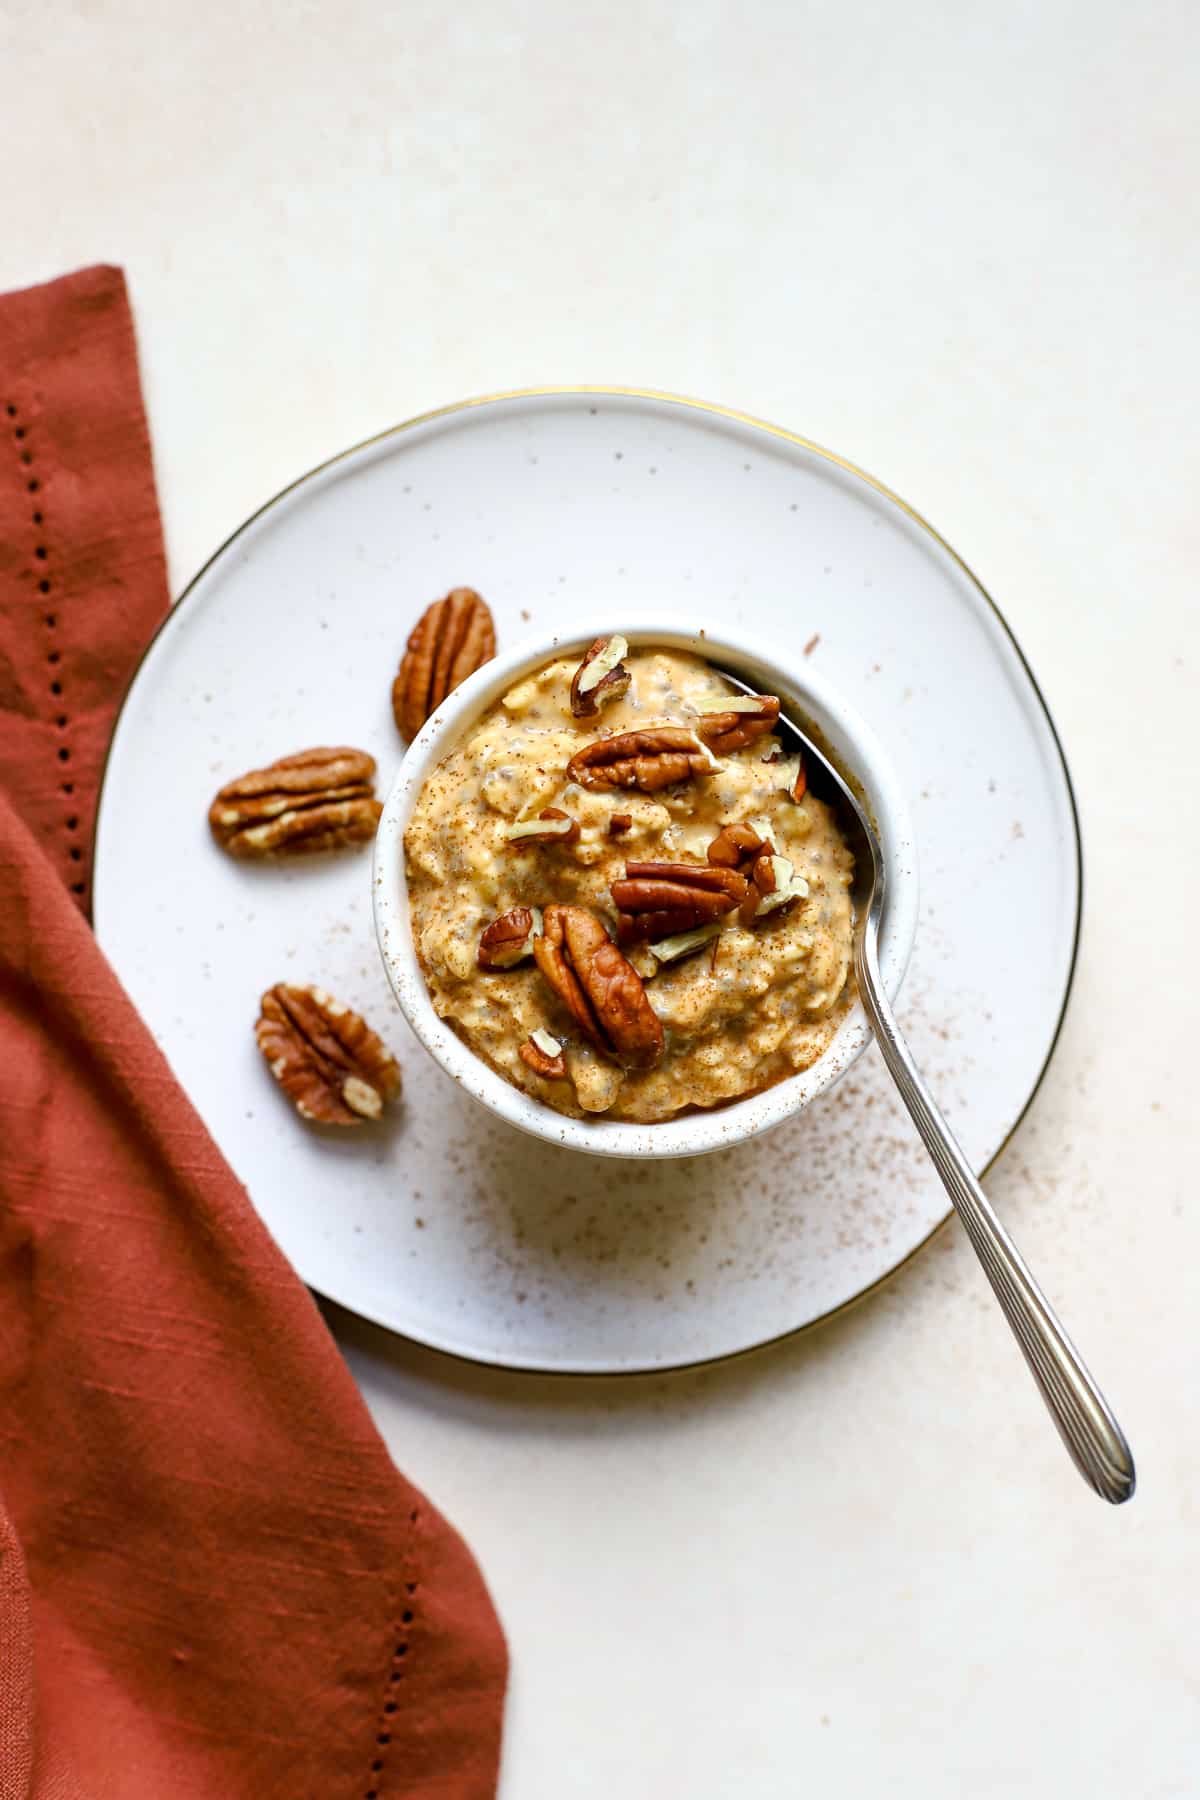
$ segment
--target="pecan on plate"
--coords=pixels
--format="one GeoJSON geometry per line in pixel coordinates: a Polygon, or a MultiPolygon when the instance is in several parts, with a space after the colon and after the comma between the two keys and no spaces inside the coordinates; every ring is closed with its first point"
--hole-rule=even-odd
{"type": "Polygon", "coordinates": [[[578,822],[558,808],[546,808],[536,818],[519,821],[508,827],[505,835],[508,842],[523,847],[527,845],[552,843],[569,846],[578,841],[581,829],[578,822]]]}
{"type": "Polygon", "coordinates": [[[622,660],[629,650],[626,639],[617,633],[609,637],[598,638],[588,649],[571,682],[570,705],[572,715],[577,718],[594,717],[602,706],[621,697],[630,688],[631,676],[622,660]]]}
{"type": "Polygon", "coordinates": [[[737,870],[709,865],[627,861],[625,879],[611,883],[612,898],[618,910],[617,933],[621,945],[652,942],[710,924],[743,903],[747,897],[748,883],[737,870]]]}
{"type": "Polygon", "coordinates": [[[319,988],[278,983],[263,994],[255,1034],[260,1051],[301,1117],[312,1122],[347,1127],[378,1119],[386,1102],[398,1096],[401,1086],[401,1068],[378,1036],[361,1017],[319,988]]]}
{"type": "Polygon", "coordinates": [[[209,824],[217,843],[234,857],[249,858],[325,851],[372,839],[382,808],[373,795],[374,759],[364,752],[348,747],[319,747],[289,755],[262,769],[252,771],[221,788],[208,811],[209,824]]]}
{"type": "Polygon", "coordinates": [[[567,1072],[566,1062],[561,1043],[546,1031],[540,1029],[534,1031],[529,1038],[518,1047],[518,1055],[533,1072],[546,1079],[565,1079],[567,1072]]]}
{"type": "Polygon", "coordinates": [[[659,727],[623,732],[595,740],[577,751],[567,764],[567,779],[589,790],[635,788],[651,794],[671,785],[711,772],[716,765],[692,730],[680,727],[659,727]]]}
{"type": "Polygon", "coordinates": [[[720,701],[702,702],[699,710],[702,714],[697,729],[704,743],[717,755],[726,755],[773,731],[778,719],[781,703],[777,697],[766,695],[754,696],[736,695],[720,701]]]}
{"type": "Polygon", "coordinates": [[[477,950],[477,963],[481,969],[490,972],[508,969],[532,953],[534,939],[542,930],[540,910],[518,905],[496,918],[481,933],[477,950]]]}
{"type": "Polygon", "coordinates": [[[466,587],[453,589],[447,596],[431,604],[412,631],[391,691],[395,722],[401,735],[411,741],[447,695],[495,654],[496,643],[494,625],[489,606],[475,590],[466,587]]]}
{"type": "Polygon", "coordinates": [[[626,1069],[649,1069],[661,1059],[665,1046],[663,1028],[648,1000],[641,978],[609,938],[598,918],[585,908],[555,903],[544,910],[544,935],[535,940],[534,955],[539,969],[587,1040],[626,1069]]]}

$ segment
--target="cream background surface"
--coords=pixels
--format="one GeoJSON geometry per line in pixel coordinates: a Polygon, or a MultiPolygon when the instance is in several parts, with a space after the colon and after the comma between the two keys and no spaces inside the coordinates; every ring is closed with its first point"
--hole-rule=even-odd
{"type": "Polygon", "coordinates": [[[1140,1493],[1116,1513],[1087,1494],[1064,1456],[962,1237],[952,1227],[878,1297],[814,1335],[732,1365],[662,1380],[574,1383],[480,1372],[422,1352],[333,1311],[330,1319],[399,1462],[462,1526],[488,1572],[514,1651],[502,1800],[831,1796],[1184,1795],[1196,1793],[1200,1706],[1195,1667],[1199,1209],[1188,1202],[1196,1149],[1192,935],[1198,852],[1174,811],[1194,812],[1195,576],[1200,13],[1184,0],[1136,9],[1107,0],[1010,5],[608,4],[310,5],[7,1],[0,18],[9,178],[0,197],[0,285],[19,286],[91,260],[120,260],[132,283],[175,588],[256,504],[331,451],[416,412],[468,394],[563,380],[653,385],[744,407],[844,452],[893,486],[945,531],[1001,604],[1031,658],[1063,734],[1083,810],[1087,879],[1082,960],[1066,1032],[1042,1094],[989,1188],[1116,1404],[1139,1456],[1140,1493]]]}

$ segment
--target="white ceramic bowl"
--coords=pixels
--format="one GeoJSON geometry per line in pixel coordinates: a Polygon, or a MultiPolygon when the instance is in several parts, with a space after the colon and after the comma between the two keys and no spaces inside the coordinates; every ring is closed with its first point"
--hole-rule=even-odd
{"type": "Polygon", "coordinates": [[[373,891],[376,934],[388,978],[409,1024],[432,1057],[459,1085],[503,1121],[537,1137],[592,1154],[636,1158],[682,1157],[730,1147],[779,1124],[829,1087],[852,1065],[870,1040],[870,1029],[860,1005],[853,1007],[827,1051],[813,1066],[751,1097],[655,1124],[567,1118],[515,1088],[483,1062],[433,1009],[412,937],[403,848],[404,832],[426,777],[470,724],[517,681],[555,657],[583,650],[601,631],[620,631],[632,646],[659,646],[695,652],[744,676],[816,725],[841,763],[859,779],[877,821],[886,865],[888,902],[881,934],[880,963],[886,989],[894,996],[902,980],[914,940],[918,908],[917,860],[908,806],[879,742],[853,710],[793,652],[783,662],[768,646],[745,634],[667,614],[629,624],[611,617],[593,618],[584,627],[528,639],[493,659],[452,693],[425,725],[406,753],[382,813],[374,846],[373,891]]]}

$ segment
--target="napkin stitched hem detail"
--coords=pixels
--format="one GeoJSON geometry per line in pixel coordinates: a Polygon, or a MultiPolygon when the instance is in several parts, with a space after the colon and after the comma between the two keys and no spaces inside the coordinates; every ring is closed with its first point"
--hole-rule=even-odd
{"type": "MultiPolygon", "coordinates": [[[[36,581],[36,590],[44,607],[42,621],[47,643],[46,662],[51,672],[47,682],[50,698],[56,705],[54,725],[64,735],[70,729],[70,717],[64,706],[61,668],[62,653],[57,640],[58,616],[53,598],[54,583],[49,568],[49,552],[41,492],[42,482],[36,471],[36,456],[30,440],[30,427],[17,404],[11,400],[5,404],[5,414],[21,466],[26,490],[31,499],[30,522],[34,538],[33,557],[35,566],[27,571],[36,581]]],[[[71,748],[65,740],[56,751],[60,766],[60,791],[69,804],[74,801],[75,785],[70,776],[71,748]]],[[[64,817],[64,829],[72,838],[69,849],[70,862],[82,864],[83,852],[76,837],[79,827],[79,813],[70,810],[64,817]]],[[[78,877],[70,883],[71,893],[81,897],[86,891],[86,882],[78,877]]]]}
{"type": "MultiPolygon", "coordinates": [[[[409,1633],[415,1619],[414,1603],[419,1584],[415,1579],[404,1583],[406,1601],[393,1628],[394,1646],[389,1668],[384,1700],[381,1705],[375,1742],[376,1751],[369,1770],[362,1800],[380,1800],[382,1780],[392,1735],[392,1720],[399,1710],[398,1685],[405,1677],[405,1663],[410,1647],[409,1633]]],[[[410,1513],[410,1523],[415,1525],[419,1518],[419,1508],[410,1513]]]]}

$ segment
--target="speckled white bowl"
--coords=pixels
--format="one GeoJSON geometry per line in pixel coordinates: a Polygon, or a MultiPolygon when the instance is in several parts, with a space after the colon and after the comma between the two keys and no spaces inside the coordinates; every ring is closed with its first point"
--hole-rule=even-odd
{"type": "Polygon", "coordinates": [[[387,799],[376,836],[372,876],[376,934],[388,978],[408,1022],[430,1055],[459,1085],[503,1121],[546,1141],[597,1155],[638,1158],[676,1158],[727,1148],[769,1129],[798,1111],[850,1069],[872,1035],[861,1006],[856,1004],[822,1057],[810,1068],[751,1097],[655,1124],[567,1118],[515,1088],[482,1061],[434,1010],[418,961],[412,934],[403,849],[404,832],[425,779],[469,725],[518,680],[555,657],[584,649],[601,631],[620,631],[632,646],[658,646],[694,652],[742,674],[816,726],[843,765],[859,779],[877,820],[886,864],[888,900],[881,936],[880,965],[887,991],[894,996],[901,984],[914,941],[918,909],[917,861],[909,808],[880,744],[856,713],[796,655],[783,662],[767,646],[741,632],[668,614],[631,624],[607,617],[548,636],[532,637],[494,658],[446,699],[409,747],[387,799]]]}

